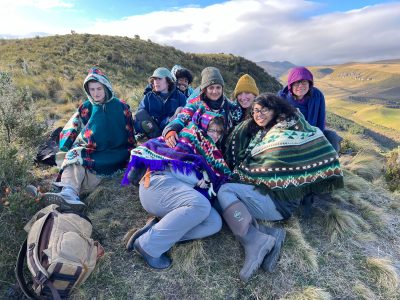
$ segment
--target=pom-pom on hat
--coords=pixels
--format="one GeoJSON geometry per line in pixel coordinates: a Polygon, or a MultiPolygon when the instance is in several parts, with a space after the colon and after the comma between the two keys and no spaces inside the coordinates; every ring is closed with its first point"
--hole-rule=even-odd
{"type": "Polygon", "coordinates": [[[248,74],[244,74],[244,75],[240,77],[237,83],[234,91],[234,95],[233,95],[235,99],[240,93],[244,92],[251,93],[258,97],[259,93],[259,90],[254,79],[249,75],[248,74]]]}

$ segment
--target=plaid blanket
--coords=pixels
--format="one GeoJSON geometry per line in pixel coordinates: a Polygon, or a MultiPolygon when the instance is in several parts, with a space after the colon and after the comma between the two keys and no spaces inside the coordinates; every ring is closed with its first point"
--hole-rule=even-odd
{"type": "Polygon", "coordinates": [[[202,172],[205,171],[213,185],[215,192],[226,179],[230,171],[223,158],[222,152],[217,147],[213,141],[205,132],[211,119],[219,114],[211,112],[198,111],[194,115],[191,122],[179,134],[178,144],[173,148],[168,147],[163,137],[154,138],[137,147],[131,151],[131,159],[125,174],[122,184],[125,185],[129,183],[128,174],[131,168],[148,168],[152,171],[156,171],[163,170],[169,167],[184,174],[189,174],[194,171],[198,178],[202,178],[202,172]]]}
{"type": "Polygon", "coordinates": [[[257,189],[278,199],[298,199],[312,192],[317,193],[329,192],[336,188],[343,187],[343,174],[339,162],[337,153],[325,137],[321,130],[308,124],[300,113],[297,118],[279,122],[267,132],[261,130],[251,139],[249,124],[251,120],[243,121],[232,133],[227,142],[227,149],[225,156],[228,165],[233,168],[232,181],[254,184],[257,189]]]}

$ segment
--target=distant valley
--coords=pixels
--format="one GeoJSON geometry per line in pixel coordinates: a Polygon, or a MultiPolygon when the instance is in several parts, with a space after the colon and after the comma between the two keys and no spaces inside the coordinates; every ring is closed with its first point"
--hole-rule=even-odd
{"type": "MultiPolygon", "coordinates": [[[[315,85],[322,90],[325,95],[328,111],[355,122],[369,129],[389,137],[399,143],[400,141],[400,60],[391,60],[389,61],[381,61],[369,63],[352,63],[330,66],[315,66],[310,68],[314,75],[315,81],[315,85]]],[[[286,82],[286,77],[281,77],[282,82],[286,82]]]]}
{"type": "Polygon", "coordinates": [[[261,62],[256,62],[256,64],[263,68],[268,73],[272,76],[278,79],[287,72],[290,68],[295,67],[293,63],[286,61],[281,62],[279,61],[272,62],[268,61],[259,61],[261,62]]]}

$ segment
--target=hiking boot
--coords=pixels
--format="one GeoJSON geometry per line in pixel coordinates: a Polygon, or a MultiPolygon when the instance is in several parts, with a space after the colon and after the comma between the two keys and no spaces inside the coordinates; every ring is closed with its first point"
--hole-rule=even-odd
{"type": "Polygon", "coordinates": [[[261,266],[263,270],[267,272],[272,273],[276,270],[277,263],[280,258],[281,254],[281,249],[285,239],[286,235],[286,231],[282,228],[274,228],[268,227],[264,225],[260,225],[259,230],[262,232],[272,236],[275,237],[275,244],[271,251],[265,256],[261,266]]]}
{"type": "Polygon", "coordinates": [[[140,245],[139,240],[136,239],[133,245],[134,250],[140,255],[141,255],[144,260],[149,267],[160,270],[169,268],[171,266],[172,262],[170,258],[164,253],[159,257],[153,257],[148,254],[142,249],[140,245]]]}
{"type": "Polygon", "coordinates": [[[44,194],[43,195],[42,199],[50,204],[57,204],[62,209],[75,209],[80,210],[86,207],[86,205],[82,202],[81,202],[79,197],[75,191],[71,188],[67,187],[65,187],[58,193],[53,193],[49,192],[44,194]]]}
{"type": "Polygon", "coordinates": [[[247,282],[248,280],[258,268],[259,268],[263,261],[265,256],[271,251],[275,244],[275,238],[258,230],[251,224],[246,235],[238,239],[244,248],[245,252],[245,261],[243,266],[239,274],[242,281],[247,282]]]}
{"type": "Polygon", "coordinates": [[[128,252],[132,251],[134,248],[134,243],[136,240],[138,238],[145,233],[158,222],[158,219],[157,218],[153,216],[154,217],[149,218],[146,223],[143,227],[135,231],[130,237],[127,243],[126,244],[126,248],[128,252]]]}
{"type": "Polygon", "coordinates": [[[32,185],[28,185],[25,187],[25,191],[30,195],[35,198],[38,197],[39,193],[38,189],[36,189],[38,188],[32,185]]]}

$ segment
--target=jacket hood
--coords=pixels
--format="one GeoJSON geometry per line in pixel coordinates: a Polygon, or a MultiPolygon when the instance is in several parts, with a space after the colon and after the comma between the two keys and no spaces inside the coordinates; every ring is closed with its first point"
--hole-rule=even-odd
{"type": "Polygon", "coordinates": [[[290,89],[291,87],[291,86],[294,82],[302,80],[308,80],[310,83],[310,85],[313,85],[313,77],[312,73],[306,68],[304,67],[296,67],[291,69],[288,75],[288,85],[290,89]]]}
{"type": "Polygon", "coordinates": [[[98,104],[90,95],[88,88],[88,85],[89,81],[96,81],[102,84],[105,88],[106,99],[105,99],[104,103],[106,103],[110,101],[114,98],[114,92],[110,81],[108,78],[99,68],[94,67],[90,69],[89,68],[88,74],[85,79],[84,82],[83,86],[86,94],[88,98],[92,103],[93,104],[98,104]]]}

